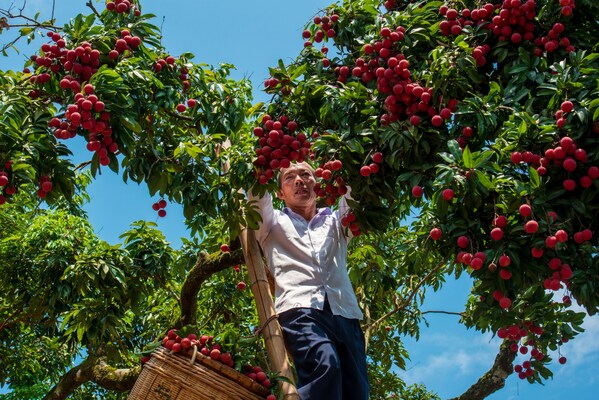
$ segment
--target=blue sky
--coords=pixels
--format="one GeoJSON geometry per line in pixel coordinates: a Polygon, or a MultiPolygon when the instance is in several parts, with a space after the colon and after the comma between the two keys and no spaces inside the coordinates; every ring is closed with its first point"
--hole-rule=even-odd
{"type": "MultiPolygon", "coordinates": [[[[268,77],[268,67],[277,64],[278,58],[288,62],[302,49],[301,33],[306,22],[332,2],[312,0],[290,1],[273,0],[245,1],[178,1],[146,0],[143,4],[143,12],[156,14],[158,19],[152,22],[163,28],[165,48],[174,56],[188,51],[196,55],[195,61],[215,64],[226,62],[236,65],[235,78],[248,77],[254,82],[256,101],[269,99],[260,91],[264,79],[268,77]]],[[[456,316],[431,313],[428,317],[429,327],[423,327],[419,343],[406,337],[405,345],[412,355],[406,371],[397,372],[408,383],[422,383],[445,399],[458,396],[492,365],[499,342],[490,335],[467,330],[459,324],[456,316]]],[[[157,198],[151,198],[146,188],[132,183],[125,185],[114,173],[107,171],[94,182],[89,190],[92,200],[87,208],[91,222],[100,236],[112,244],[120,243],[118,236],[128,228],[133,221],[144,219],[156,222],[174,246],[179,246],[181,237],[187,236],[180,207],[174,204],[167,205],[167,218],[158,218],[150,206],[157,198]]],[[[594,368],[599,364],[599,318],[588,318],[584,326],[587,331],[561,349],[569,362],[565,365],[553,364],[554,378],[543,385],[531,385],[512,375],[507,381],[505,388],[487,399],[494,400],[529,399],[559,400],[566,399],[588,400],[596,399],[599,391],[599,378],[594,368]]],[[[471,282],[465,277],[457,281],[449,279],[447,285],[438,293],[430,293],[423,310],[461,311],[471,282]]],[[[84,0],[56,0],[58,20],[62,23],[79,12],[88,13],[84,0]]],[[[8,58],[0,58],[0,69],[21,69],[25,58],[36,49],[31,46],[17,56],[13,51],[8,58]]],[[[25,12],[30,14],[39,11],[48,17],[52,2],[47,0],[28,0],[25,12]]],[[[87,157],[89,153],[75,149],[84,147],[83,141],[71,141],[76,157],[87,157]]],[[[14,0],[0,0],[0,7],[6,8],[14,0]]],[[[0,46],[8,40],[3,33],[0,37],[0,46]]],[[[15,0],[19,6],[23,1],[15,0]]]]}

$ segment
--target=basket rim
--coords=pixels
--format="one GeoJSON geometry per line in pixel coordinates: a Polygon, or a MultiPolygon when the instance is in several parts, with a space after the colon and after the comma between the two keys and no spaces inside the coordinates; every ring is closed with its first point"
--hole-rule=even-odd
{"type": "MultiPolygon", "coordinates": [[[[197,351],[194,362],[204,366],[223,377],[233,381],[249,390],[257,395],[266,396],[271,393],[269,388],[262,385],[248,376],[233,368],[219,361],[217,361],[197,351]]],[[[157,355],[165,358],[170,357],[184,357],[188,363],[192,366],[193,348],[194,347],[183,350],[180,352],[174,352],[161,345],[154,351],[153,355],[157,355]]]]}

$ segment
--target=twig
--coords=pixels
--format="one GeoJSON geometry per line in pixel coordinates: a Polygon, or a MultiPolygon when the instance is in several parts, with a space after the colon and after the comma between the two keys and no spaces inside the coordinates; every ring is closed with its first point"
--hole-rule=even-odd
{"type": "MultiPolygon", "coordinates": [[[[25,1],[23,7],[19,9],[19,13],[14,15],[11,11],[12,6],[8,9],[0,9],[0,15],[5,15],[2,19],[3,22],[0,25],[0,33],[3,29],[18,28],[23,28],[30,27],[36,29],[44,29],[56,31],[62,29],[52,24],[42,23],[23,14],[23,10],[25,6],[25,1]],[[21,18],[29,23],[8,24],[7,19],[14,20],[21,18]]],[[[25,35],[20,35],[10,42],[2,46],[2,53],[11,47],[25,35]]],[[[54,6],[52,12],[52,22],[53,20],[54,6]]]]}
{"type": "Polygon", "coordinates": [[[101,18],[101,14],[98,11],[93,4],[91,0],[90,0],[85,3],[86,7],[87,5],[92,10],[94,14],[100,18],[101,18]]]}
{"type": "Polygon", "coordinates": [[[430,314],[442,314],[453,315],[461,316],[465,315],[461,312],[454,312],[438,310],[431,310],[427,311],[421,312],[421,315],[430,314]]]}
{"type": "Polygon", "coordinates": [[[395,306],[395,308],[384,315],[369,325],[365,329],[369,330],[374,328],[391,316],[396,313],[402,310],[410,304],[412,299],[415,295],[420,287],[429,279],[432,274],[437,272],[439,269],[445,265],[445,263],[440,263],[434,268],[423,278],[418,283],[411,291],[407,298],[405,298],[402,302],[395,306]]]}

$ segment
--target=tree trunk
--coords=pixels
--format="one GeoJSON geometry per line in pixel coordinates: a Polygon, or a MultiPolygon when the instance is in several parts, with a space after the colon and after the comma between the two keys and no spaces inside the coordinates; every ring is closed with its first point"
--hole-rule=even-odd
{"type": "Polygon", "coordinates": [[[194,325],[197,320],[197,296],[204,281],[214,274],[232,266],[244,262],[244,257],[243,252],[239,249],[227,253],[214,256],[209,255],[203,252],[199,255],[195,264],[187,276],[182,286],[180,302],[181,314],[180,322],[181,326],[190,325],[194,325]]]}
{"type": "Polygon", "coordinates": [[[127,391],[132,389],[141,371],[141,366],[127,369],[119,369],[109,366],[102,357],[90,356],[81,363],[68,371],[50,391],[45,395],[44,400],[61,400],[65,399],[84,383],[92,381],[99,386],[111,391],[127,391]]]}
{"type": "Polygon", "coordinates": [[[513,362],[516,356],[516,353],[510,350],[506,341],[504,341],[501,346],[493,365],[480,379],[461,395],[451,400],[480,400],[484,399],[496,391],[504,387],[506,378],[513,372],[513,362]]]}

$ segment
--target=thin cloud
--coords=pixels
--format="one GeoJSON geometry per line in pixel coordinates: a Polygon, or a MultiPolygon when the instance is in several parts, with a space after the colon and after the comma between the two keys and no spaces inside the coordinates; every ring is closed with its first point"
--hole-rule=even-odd
{"type": "Polygon", "coordinates": [[[568,382],[569,385],[578,385],[589,386],[599,383],[599,378],[593,368],[589,368],[590,365],[599,365],[599,319],[596,317],[588,317],[583,324],[584,332],[571,341],[563,345],[560,350],[561,354],[567,358],[566,364],[555,367],[555,381],[561,381],[568,382]]]}
{"type": "Polygon", "coordinates": [[[408,384],[421,383],[441,394],[450,382],[453,391],[460,390],[460,387],[467,388],[485,371],[491,366],[497,352],[499,345],[490,334],[481,335],[464,329],[464,333],[448,335],[438,333],[427,335],[423,335],[415,348],[409,347],[413,363],[408,365],[406,371],[402,371],[400,375],[408,384]]]}
{"type": "MultiPolygon", "coordinates": [[[[405,341],[413,363],[408,363],[406,371],[400,371],[399,375],[407,384],[420,383],[439,394],[443,398],[458,395],[475,383],[478,378],[491,367],[499,347],[500,340],[488,333],[482,334],[459,327],[453,327],[442,332],[423,334],[418,342],[405,341]]],[[[585,331],[560,349],[562,355],[567,356],[567,364],[561,365],[557,362],[558,356],[557,352],[550,354],[555,361],[548,367],[555,373],[553,379],[548,380],[545,385],[531,384],[520,380],[513,374],[509,377],[505,388],[491,397],[504,400],[521,399],[529,393],[544,393],[549,396],[553,391],[548,389],[558,384],[562,390],[569,386],[574,393],[585,392],[585,388],[590,389],[599,383],[599,378],[589,365],[599,365],[599,319],[595,317],[588,317],[583,324],[585,331]]],[[[521,357],[517,357],[516,363],[521,362],[521,357]]]]}

